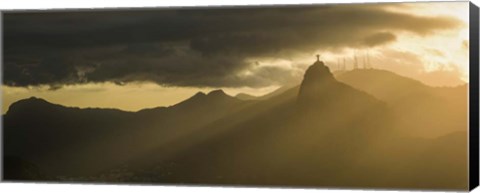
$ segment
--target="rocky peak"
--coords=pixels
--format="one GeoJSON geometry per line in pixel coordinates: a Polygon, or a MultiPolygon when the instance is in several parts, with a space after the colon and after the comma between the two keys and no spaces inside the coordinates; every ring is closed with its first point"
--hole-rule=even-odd
{"type": "Polygon", "coordinates": [[[337,82],[336,81],[333,75],[323,61],[318,60],[308,68],[305,73],[304,78],[301,84],[300,89],[299,96],[300,98],[314,95],[318,95],[321,94],[324,89],[333,83],[337,82]]]}
{"type": "Polygon", "coordinates": [[[207,94],[208,96],[217,97],[222,97],[227,96],[228,98],[228,96],[223,90],[219,89],[215,90],[214,90],[210,92],[207,94]]]}

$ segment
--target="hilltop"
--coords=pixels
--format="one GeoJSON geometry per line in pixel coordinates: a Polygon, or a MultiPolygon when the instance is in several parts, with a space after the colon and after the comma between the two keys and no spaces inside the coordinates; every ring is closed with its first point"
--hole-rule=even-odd
{"type": "Polygon", "coordinates": [[[17,169],[8,171],[7,180],[60,180],[142,183],[170,183],[248,185],[313,186],[334,186],[372,188],[401,187],[430,189],[443,188],[461,189],[466,187],[466,152],[460,151],[466,149],[466,128],[462,129],[453,116],[443,116],[442,112],[455,111],[450,100],[461,95],[461,88],[439,91],[389,72],[377,71],[360,72],[354,71],[334,76],[323,62],[318,60],[307,69],[301,84],[271,95],[261,100],[243,100],[228,95],[219,89],[206,94],[201,92],[175,105],[142,110],[137,112],[127,112],[111,109],[84,109],[60,106],[38,98],[25,99],[14,103],[4,117],[5,138],[4,149],[7,167],[17,169]],[[441,128],[444,135],[430,139],[419,138],[430,128],[441,128]],[[439,127],[429,116],[445,119],[438,121],[445,127],[439,127]],[[392,90],[387,84],[375,83],[385,81],[400,88],[392,90]],[[431,113],[422,116],[421,110],[431,113]],[[20,160],[17,165],[9,160],[20,160]]]}

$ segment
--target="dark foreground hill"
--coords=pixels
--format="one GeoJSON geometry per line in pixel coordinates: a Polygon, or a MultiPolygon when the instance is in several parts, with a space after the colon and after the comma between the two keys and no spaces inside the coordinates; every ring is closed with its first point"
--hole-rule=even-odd
{"type": "Polygon", "coordinates": [[[227,95],[222,91],[218,90],[207,94],[199,93],[180,103],[172,106],[144,110],[137,112],[128,112],[112,109],[83,109],[60,106],[35,97],[19,101],[11,105],[4,118],[4,155],[25,159],[37,164],[49,175],[76,176],[90,175],[120,164],[145,152],[181,137],[227,114],[248,106],[248,102],[244,102],[227,95]]]}
{"type": "Polygon", "coordinates": [[[350,187],[424,189],[465,189],[467,180],[466,128],[437,137],[421,138],[404,135],[404,122],[399,120],[397,106],[392,106],[389,98],[382,98],[370,93],[368,89],[355,89],[357,85],[350,86],[337,80],[322,62],[318,61],[306,71],[302,84],[263,100],[244,101],[227,95],[221,91],[215,91],[208,94],[199,93],[177,105],[144,110],[135,113],[104,109],[81,109],[64,107],[33,98],[13,104],[5,116],[5,155],[10,159],[23,161],[6,163],[5,167],[26,168],[35,168],[33,174],[11,171],[4,177],[8,180],[63,180],[108,182],[249,185],[350,187]]]}

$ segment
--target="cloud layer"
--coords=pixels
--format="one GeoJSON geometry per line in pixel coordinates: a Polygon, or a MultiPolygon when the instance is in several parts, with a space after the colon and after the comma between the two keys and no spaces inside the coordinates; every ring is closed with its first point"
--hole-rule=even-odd
{"type": "Polygon", "coordinates": [[[461,23],[456,19],[442,16],[428,17],[388,11],[381,4],[373,5],[299,6],[278,7],[168,9],[148,10],[85,11],[67,12],[61,11],[22,13],[9,12],[4,14],[4,84],[18,87],[46,85],[56,88],[66,84],[80,84],[94,82],[113,82],[119,84],[140,81],[148,81],[167,86],[224,87],[262,87],[274,84],[284,84],[295,78],[296,74],[282,67],[262,66],[250,61],[260,58],[288,59],[300,54],[311,53],[317,50],[332,50],[344,48],[373,47],[396,41],[397,33],[409,33],[420,36],[428,36],[438,31],[459,28],[461,23]]]}

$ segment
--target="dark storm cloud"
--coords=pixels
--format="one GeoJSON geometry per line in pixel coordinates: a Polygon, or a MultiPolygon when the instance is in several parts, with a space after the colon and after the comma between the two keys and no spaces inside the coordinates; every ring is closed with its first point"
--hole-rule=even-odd
{"type": "Polygon", "coordinates": [[[388,42],[392,42],[396,40],[396,36],[392,33],[388,32],[380,32],[366,37],[364,42],[366,46],[372,47],[388,43],[388,42]]]}
{"type": "Polygon", "coordinates": [[[460,21],[447,17],[423,17],[386,11],[379,5],[365,5],[339,6],[285,7],[225,8],[203,9],[98,11],[15,13],[4,13],[4,84],[14,86],[58,85],[94,82],[114,82],[120,84],[136,81],[152,81],[162,85],[191,86],[237,87],[242,86],[258,87],[285,81],[292,74],[285,70],[279,69],[275,70],[269,69],[267,74],[262,67],[252,71],[252,65],[247,59],[264,57],[287,58],[299,53],[310,52],[319,49],[331,49],[347,47],[375,46],[394,41],[396,32],[408,32],[423,36],[442,30],[460,27],[460,21]],[[250,71],[253,76],[242,76],[240,72],[250,71]]]}

